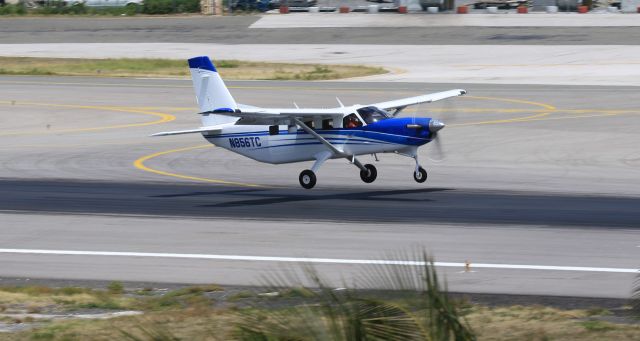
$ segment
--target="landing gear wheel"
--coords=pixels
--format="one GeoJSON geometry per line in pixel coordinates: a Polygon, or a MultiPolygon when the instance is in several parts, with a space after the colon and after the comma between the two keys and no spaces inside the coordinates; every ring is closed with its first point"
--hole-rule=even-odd
{"type": "Polygon", "coordinates": [[[314,187],[316,183],[316,176],[314,172],[310,170],[305,170],[301,172],[299,177],[299,181],[302,187],[306,189],[310,189],[314,187]]]}
{"type": "Polygon", "coordinates": [[[368,171],[361,170],[360,172],[360,176],[362,180],[366,183],[370,183],[374,182],[377,176],[377,171],[376,167],[370,164],[365,164],[364,166],[367,170],[368,171]]]}
{"type": "Polygon", "coordinates": [[[427,174],[426,170],[421,167],[419,167],[417,171],[413,173],[414,180],[419,183],[422,183],[426,181],[427,179],[427,174]]]}

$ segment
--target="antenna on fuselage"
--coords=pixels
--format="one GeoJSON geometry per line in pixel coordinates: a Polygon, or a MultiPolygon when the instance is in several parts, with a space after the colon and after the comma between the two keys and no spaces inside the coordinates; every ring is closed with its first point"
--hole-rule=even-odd
{"type": "Polygon", "coordinates": [[[298,108],[299,110],[299,107],[296,102],[293,102],[293,103],[297,110],[298,108]]]}
{"type": "Polygon", "coordinates": [[[336,97],[337,102],[339,103],[340,107],[344,108],[344,105],[338,97],[336,97]]]}

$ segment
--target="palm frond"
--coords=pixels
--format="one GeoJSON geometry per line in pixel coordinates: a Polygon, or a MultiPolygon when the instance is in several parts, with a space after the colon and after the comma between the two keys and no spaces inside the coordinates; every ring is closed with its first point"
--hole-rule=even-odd
{"type": "Polygon", "coordinates": [[[426,252],[416,252],[411,256],[404,252],[393,256],[397,260],[370,266],[355,282],[355,289],[335,290],[323,276],[313,267],[309,265],[304,266],[301,271],[287,271],[272,275],[268,282],[273,288],[283,288],[295,283],[313,293],[303,298],[303,303],[292,308],[267,311],[260,308],[241,311],[236,336],[240,340],[266,340],[355,341],[400,340],[467,341],[476,339],[472,331],[460,313],[458,307],[448,296],[446,284],[439,279],[433,260],[426,252]],[[415,312],[390,299],[373,298],[366,294],[365,288],[391,290],[403,292],[408,295],[415,312]]]}

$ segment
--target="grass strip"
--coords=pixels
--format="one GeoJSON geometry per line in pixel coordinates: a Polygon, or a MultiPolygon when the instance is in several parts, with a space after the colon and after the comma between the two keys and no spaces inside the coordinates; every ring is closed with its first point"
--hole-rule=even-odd
{"type": "MultiPolygon", "coordinates": [[[[128,58],[108,59],[45,58],[21,57],[0,57],[0,74],[9,75],[73,76],[133,77],[186,77],[190,75],[186,61],[182,60],[160,59],[132,59],[128,58]]],[[[332,80],[383,74],[387,72],[384,68],[355,65],[331,65],[257,62],[230,60],[219,60],[214,62],[222,77],[231,80],[332,80]]]]}
{"type": "MultiPolygon", "coordinates": [[[[64,288],[51,288],[42,286],[0,287],[0,327],[23,325],[30,326],[26,330],[16,329],[12,332],[0,332],[0,340],[115,340],[124,339],[147,340],[224,340],[233,338],[236,332],[240,311],[269,316],[285,316],[311,310],[319,302],[309,298],[314,293],[304,288],[281,289],[276,296],[267,296],[245,291],[229,292],[217,285],[205,285],[182,288],[170,291],[150,288],[127,290],[118,282],[113,282],[103,289],[96,289],[72,287],[64,288]],[[86,311],[103,312],[124,309],[142,310],[145,315],[127,316],[107,320],[93,319],[35,320],[27,317],[15,318],[6,315],[13,312],[44,313],[62,313],[72,311],[86,311]]],[[[517,305],[492,307],[460,300],[456,304],[480,340],[640,340],[640,324],[630,316],[626,318],[612,316],[612,312],[602,308],[565,310],[538,305],[524,306],[517,305]]],[[[373,297],[383,300],[392,305],[402,306],[416,316],[426,316],[421,307],[415,305],[417,298],[411,295],[386,297],[385,293],[372,293],[373,297]]],[[[293,321],[321,315],[299,316],[292,316],[293,321]]],[[[310,326],[314,321],[308,320],[310,326]]]]}

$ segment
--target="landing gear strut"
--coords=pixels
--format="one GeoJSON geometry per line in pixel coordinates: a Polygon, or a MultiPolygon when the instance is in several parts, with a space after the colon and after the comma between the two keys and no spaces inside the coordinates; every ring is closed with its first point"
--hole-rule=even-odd
{"type": "Polygon", "coordinates": [[[427,179],[427,174],[426,170],[422,167],[420,165],[418,161],[417,151],[413,156],[414,159],[416,164],[415,169],[413,175],[415,181],[419,183],[424,183],[427,179]]]}
{"type": "Polygon", "coordinates": [[[374,182],[377,176],[377,171],[376,167],[370,164],[365,164],[364,167],[367,170],[361,170],[360,172],[360,176],[362,180],[366,183],[370,183],[374,182]]]}
{"type": "Polygon", "coordinates": [[[408,157],[413,158],[415,161],[415,169],[413,173],[414,180],[419,183],[424,183],[427,179],[427,172],[424,168],[420,166],[418,159],[417,148],[414,148],[409,150],[405,152],[400,152],[396,151],[397,154],[408,157]]]}

